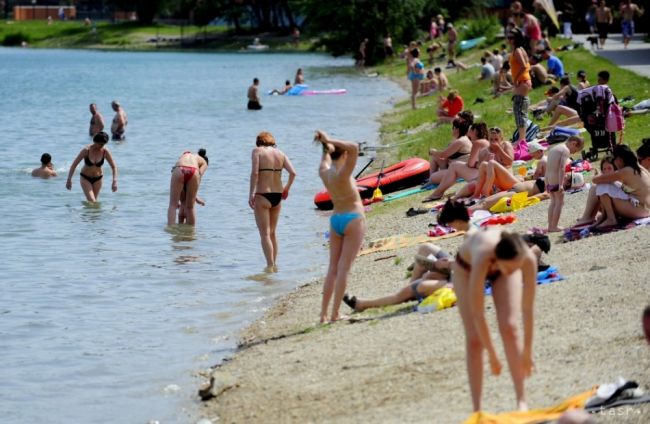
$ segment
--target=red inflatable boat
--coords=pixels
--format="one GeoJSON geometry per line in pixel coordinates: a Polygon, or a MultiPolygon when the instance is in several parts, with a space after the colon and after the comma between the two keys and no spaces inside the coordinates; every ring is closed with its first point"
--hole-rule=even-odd
{"type": "MultiPolygon", "coordinates": [[[[388,167],[383,170],[383,175],[379,184],[379,188],[384,194],[414,186],[423,182],[429,174],[430,166],[429,161],[419,158],[411,158],[388,167]]],[[[357,179],[357,187],[362,199],[371,199],[374,189],[377,188],[379,171],[374,173],[357,179]]],[[[324,189],[315,195],[314,202],[318,209],[329,210],[333,208],[330,196],[327,190],[324,189]]]]}

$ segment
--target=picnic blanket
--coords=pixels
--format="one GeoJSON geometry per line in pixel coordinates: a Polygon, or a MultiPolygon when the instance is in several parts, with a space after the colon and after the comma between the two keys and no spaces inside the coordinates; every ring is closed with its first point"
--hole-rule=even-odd
{"type": "Polygon", "coordinates": [[[369,243],[367,248],[363,249],[359,252],[358,256],[362,256],[373,253],[392,250],[412,246],[423,243],[460,236],[465,233],[463,231],[460,231],[435,237],[431,237],[426,234],[416,235],[403,234],[401,235],[396,235],[374,240],[369,243]]]}

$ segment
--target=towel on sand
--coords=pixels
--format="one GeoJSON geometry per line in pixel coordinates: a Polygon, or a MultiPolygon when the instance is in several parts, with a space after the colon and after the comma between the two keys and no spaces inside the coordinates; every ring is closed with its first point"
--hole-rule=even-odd
{"type": "Polygon", "coordinates": [[[442,239],[455,237],[464,234],[464,232],[460,231],[436,237],[431,237],[425,234],[419,235],[411,235],[405,234],[392,236],[375,240],[370,242],[367,248],[361,250],[357,256],[361,256],[373,253],[392,250],[412,246],[423,243],[442,239]]]}

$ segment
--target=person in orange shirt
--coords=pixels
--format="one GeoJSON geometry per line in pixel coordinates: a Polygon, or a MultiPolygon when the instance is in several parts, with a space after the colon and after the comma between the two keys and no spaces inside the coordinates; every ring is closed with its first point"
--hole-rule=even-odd
{"type": "Polygon", "coordinates": [[[457,117],[458,113],[462,111],[464,107],[464,103],[462,97],[459,95],[457,90],[451,90],[447,96],[446,99],[441,96],[440,99],[441,104],[437,114],[440,122],[451,122],[457,117]]]}

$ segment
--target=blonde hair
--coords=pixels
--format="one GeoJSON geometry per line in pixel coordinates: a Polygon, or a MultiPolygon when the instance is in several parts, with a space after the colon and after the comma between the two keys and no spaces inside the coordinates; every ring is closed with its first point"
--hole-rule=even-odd
{"type": "Polygon", "coordinates": [[[459,94],[457,90],[450,90],[447,97],[448,100],[454,100],[459,94]]]}
{"type": "Polygon", "coordinates": [[[258,147],[261,146],[275,146],[276,144],[275,139],[271,133],[265,131],[258,134],[256,140],[256,144],[258,147]]]}

